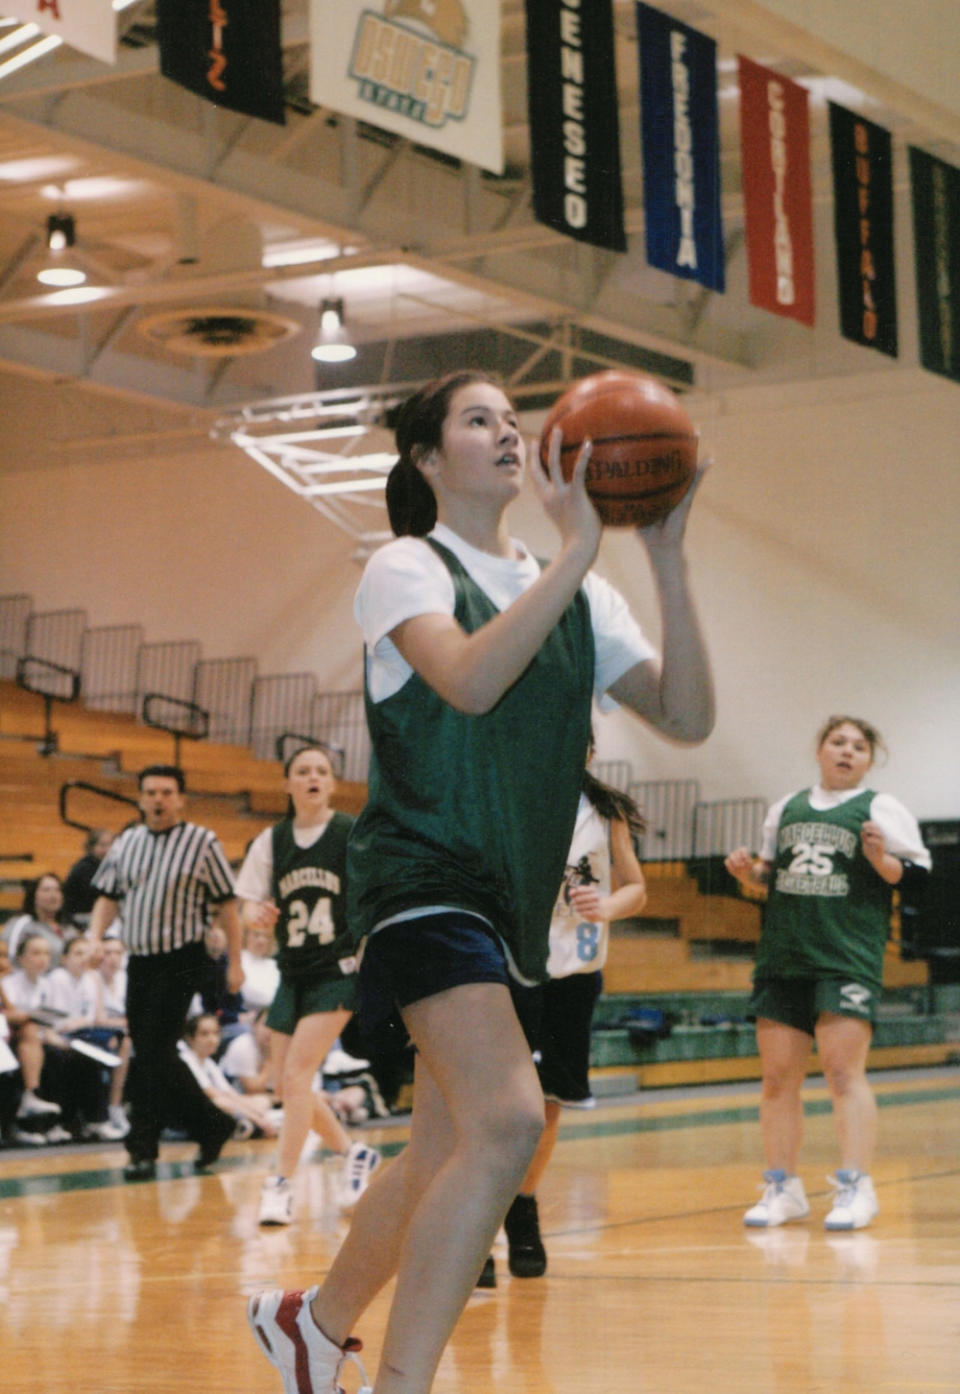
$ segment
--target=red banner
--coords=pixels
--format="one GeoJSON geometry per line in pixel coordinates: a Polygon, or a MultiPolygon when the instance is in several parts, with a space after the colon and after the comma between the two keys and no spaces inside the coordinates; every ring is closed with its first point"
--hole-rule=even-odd
{"type": "Polygon", "coordinates": [[[741,135],[742,173],[750,300],[754,305],[812,326],[814,322],[815,290],[808,98],[807,89],[740,55],[741,135]]]}

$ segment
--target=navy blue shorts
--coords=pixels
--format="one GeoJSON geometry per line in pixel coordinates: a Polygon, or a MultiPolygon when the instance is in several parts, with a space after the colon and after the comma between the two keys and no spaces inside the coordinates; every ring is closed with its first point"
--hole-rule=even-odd
{"type": "Polygon", "coordinates": [[[493,930],[477,917],[466,912],[453,910],[430,914],[390,924],[371,935],[366,944],[360,966],[360,1026],[370,1049],[395,1047],[407,1038],[400,1017],[400,1008],[455,987],[473,983],[498,983],[509,987],[510,980],[504,950],[493,930]]]}

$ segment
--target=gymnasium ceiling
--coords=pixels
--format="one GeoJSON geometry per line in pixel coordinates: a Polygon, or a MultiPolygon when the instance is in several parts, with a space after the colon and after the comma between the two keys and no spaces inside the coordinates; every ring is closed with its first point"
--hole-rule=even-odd
{"type": "Polygon", "coordinates": [[[728,272],[728,294],[714,295],[645,266],[633,1],[614,3],[628,253],[621,256],[578,245],[536,224],[531,211],[522,0],[502,0],[505,174],[499,178],[442,158],[308,102],[306,0],[283,4],[287,124],[282,127],[220,111],[159,76],[152,0],[138,0],[117,14],[121,43],[115,68],[61,47],[0,80],[0,397],[7,406],[0,469],[94,457],[108,448],[146,450],[202,444],[222,414],[282,395],[414,383],[452,362],[481,360],[511,381],[522,405],[537,406],[575,376],[612,363],[648,365],[677,386],[713,387],[862,370],[867,353],[840,342],[828,304],[814,332],[749,307],[743,244],[735,54],[741,51],[811,88],[815,206],[821,222],[829,216],[830,186],[825,100],[833,96],[892,129],[898,149],[911,141],[960,164],[960,120],[824,46],[750,0],[663,0],[662,8],[717,38],[719,44],[723,206],[728,272]],[[72,212],[92,299],[76,304],[36,283],[47,216],[72,212]],[[341,296],[359,354],[352,364],[318,370],[309,356],[321,298],[341,296]],[[248,320],[233,348],[170,342],[174,315],[248,320]]]}

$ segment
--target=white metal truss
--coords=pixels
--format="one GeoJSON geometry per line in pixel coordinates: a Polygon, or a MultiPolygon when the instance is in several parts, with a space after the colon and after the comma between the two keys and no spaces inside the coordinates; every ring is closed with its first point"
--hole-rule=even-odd
{"type": "Polygon", "coordinates": [[[410,394],[410,385],[307,393],[250,404],[219,417],[210,432],[214,439],[235,444],[264,469],[357,542],[356,560],[362,560],[392,535],[386,525],[384,494],[386,477],[397,457],[391,432],[384,424],[386,413],[410,394]]]}

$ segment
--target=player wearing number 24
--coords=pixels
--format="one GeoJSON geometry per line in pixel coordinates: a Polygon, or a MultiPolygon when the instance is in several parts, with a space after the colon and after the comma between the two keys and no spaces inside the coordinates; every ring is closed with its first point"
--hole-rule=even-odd
{"type": "Polygon", "coordinates": [[[726,867],[741,883],[769,889],[763,927],[757,953],[751,1003],[763,1073],[760,1113],[766,1165],[763,1199],[747,1211],[743,1221],[750,1227],[771,1227],[810,1213],[802,1183],[795,1171],[803,1127],[802,1085],[815,1039],[831,1098],[841,1161],[836,1180],[837,1193],[824,1225],[829,1230],[859,1229],[869,1224],[878,1208],[869,1172],[876,1131],[876,1104],[866,1077],[867,1056],[882,989],[883,958],[889,927],[892,887],[901,883],[906,871],[924,876],[931,863],[914,816],[891,795],[876,793],[862,785],[883,742],[873,726],[859,717],[831,716],[819,731],[815,750],[821,777],[817,785],[779,800],[767,812],[759,858],[742,847],[727,857],[726,867]]]}
{"type": "Polygon", "coordinates": [[[252,841],[236,883],[244,925],[275,932],[280,982],[266,1019],[276,1061],[276,1079],[283,1103],[283,1121],[278,1142],[276,1172],[265,1179],[261,1196],[259,1223],[281,1226],[292,1221],[292,1179],[310,1128],[347,1161],[342,1203],[355,1202],[380,1157],[375,1149],[352,1142],[331,1107],[311,1089],[317,1071],[357,1005],[357,958],[346,918],[346,846],[354,819],[331,808],[335,779],[329,751],[319,746],[300,748],[284,764],[285,787],[290,803],[287,817],[252,841]]]}

